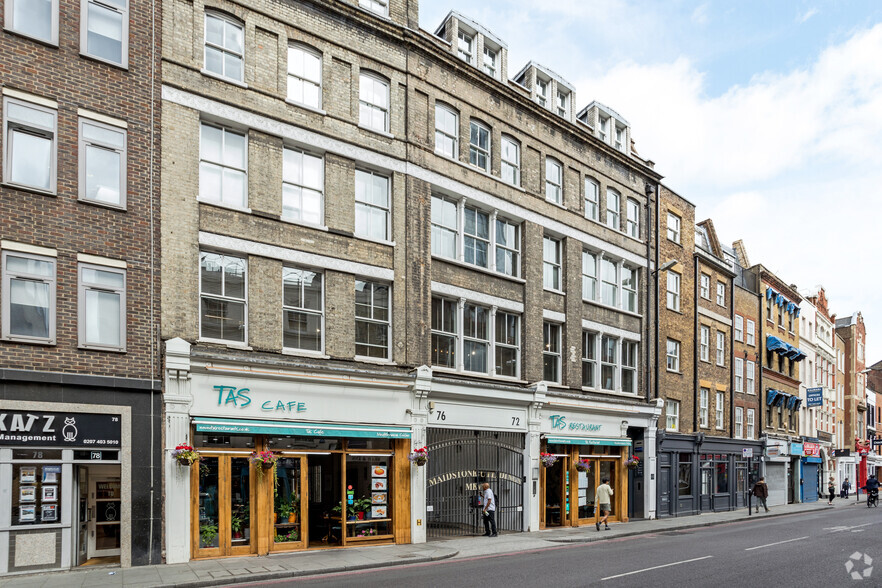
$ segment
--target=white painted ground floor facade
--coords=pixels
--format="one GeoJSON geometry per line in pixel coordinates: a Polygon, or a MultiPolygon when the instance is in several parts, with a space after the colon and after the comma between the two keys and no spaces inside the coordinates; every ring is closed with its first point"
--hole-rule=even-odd
{"type": "MultiPolygon", "coordinates": [[[[561,448],[595,462],[597,471],[622,473],[621,518],[655,518],[655,440],[659,406],[631,398],[592,401],[579,395],[549,394],[543,382],[529,387],[459,378],[423,367],[407,372],[388,366],[307,364],[276,359],[248,361],[248,354],[211,355],[178,338],[166,342],[164,401],[165,562],[174,563],[205,557],[220,557],[376,542],[419,543],[438,533],[471,534],[481,522],[472,501],[483,481],[490,483],[500,502],[500,524],[514,531],[537,531],[547,504],[543,503],[545,474],[539,454],[549,448],[561,448]],[[204,458],[196,467],[178,465],[171,454],[179,444],[194,445],[204,458]],[[273,451],[279,460],[273,469],[264,470],[250,461],[252,451],[273,451]],[[429,465],[413,466],[407,458],[411,450],[429,445],[429,465]],[[627,470],[626,459],[638,455],[642,467],[627,470]]],[[[595,478],[585,478],[560,507],[585,510],[592,504],[595,478]]]]}

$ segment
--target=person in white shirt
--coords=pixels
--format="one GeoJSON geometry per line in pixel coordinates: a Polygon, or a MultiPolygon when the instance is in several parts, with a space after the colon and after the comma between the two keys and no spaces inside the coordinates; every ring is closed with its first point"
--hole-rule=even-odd
{"type": "Polygon", "coordinates": [[[599,531],[601,522],[605,525],[605,531],[610,529],[607,522],[611,509],[611,496],[613,495],[613,491],[609,484],[609,478],[604,478],[601,485],[596,488],[596,504],[598,504],[601,517],[595,524],[597,531],[599,531]]]}
{"type": "Polygon", "coordinates": [[[483,521],[485,529],[484,536],[491,537],[497,537],[497,528],[495,518],[496,504],[494,495],[490,487],[489,483],[484,483],[482,487],[483,491],[483,521]]]}

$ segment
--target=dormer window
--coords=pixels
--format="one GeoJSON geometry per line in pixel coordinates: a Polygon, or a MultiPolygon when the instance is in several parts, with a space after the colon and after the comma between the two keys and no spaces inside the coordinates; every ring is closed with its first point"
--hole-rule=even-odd
{"type": "Polygon", "coordinates": [[[536,81],[536,102],[545,108],[547,104],[548,83],[544,80],[537,78],[536,81]]]}
{"type": "Polygon", "coordinates": [[[557,111],[558,115],[567,119],[568,113],[569,95],[564,92],[558,91],[557,98],[557,111]]]}
{"type": "Polygon", "coordinates": [[[624,151],[625,132],[624,128],[617,125],[615,129],[615,148],[621,151],[624,151]]]}
{"type": "Polygon", "coordinates": [[[483,52],[483,71],[495,79],[497,76],[497,51],[490,48],[485,45],[483,52]]]}
{"type": "Polygon", "coordinates": [[[471,64],[473,55],[473,37],[461,30],[458,33],[458,57],[467,63],[471,64]]]}

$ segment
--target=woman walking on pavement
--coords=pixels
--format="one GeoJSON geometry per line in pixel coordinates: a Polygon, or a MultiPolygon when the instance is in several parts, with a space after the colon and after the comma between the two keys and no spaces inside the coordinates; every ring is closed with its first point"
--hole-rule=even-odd
{"type": "Polygon", "coordinates": [[[832,475],[829,477],[828,488],[828,505],[832,505],[835,494],[836,488],[834,478],[832,475]]]}

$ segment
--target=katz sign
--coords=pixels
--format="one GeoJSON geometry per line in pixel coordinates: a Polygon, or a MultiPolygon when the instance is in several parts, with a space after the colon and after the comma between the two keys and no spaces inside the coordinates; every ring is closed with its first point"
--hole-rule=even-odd
{"type": "Polygon", "coordinates": [[[119,415],[103,414],[69,413],[33,411],[0,411],[0,445],[70,447],[119,447],[121,443],[121,424],[119,415]]]}

